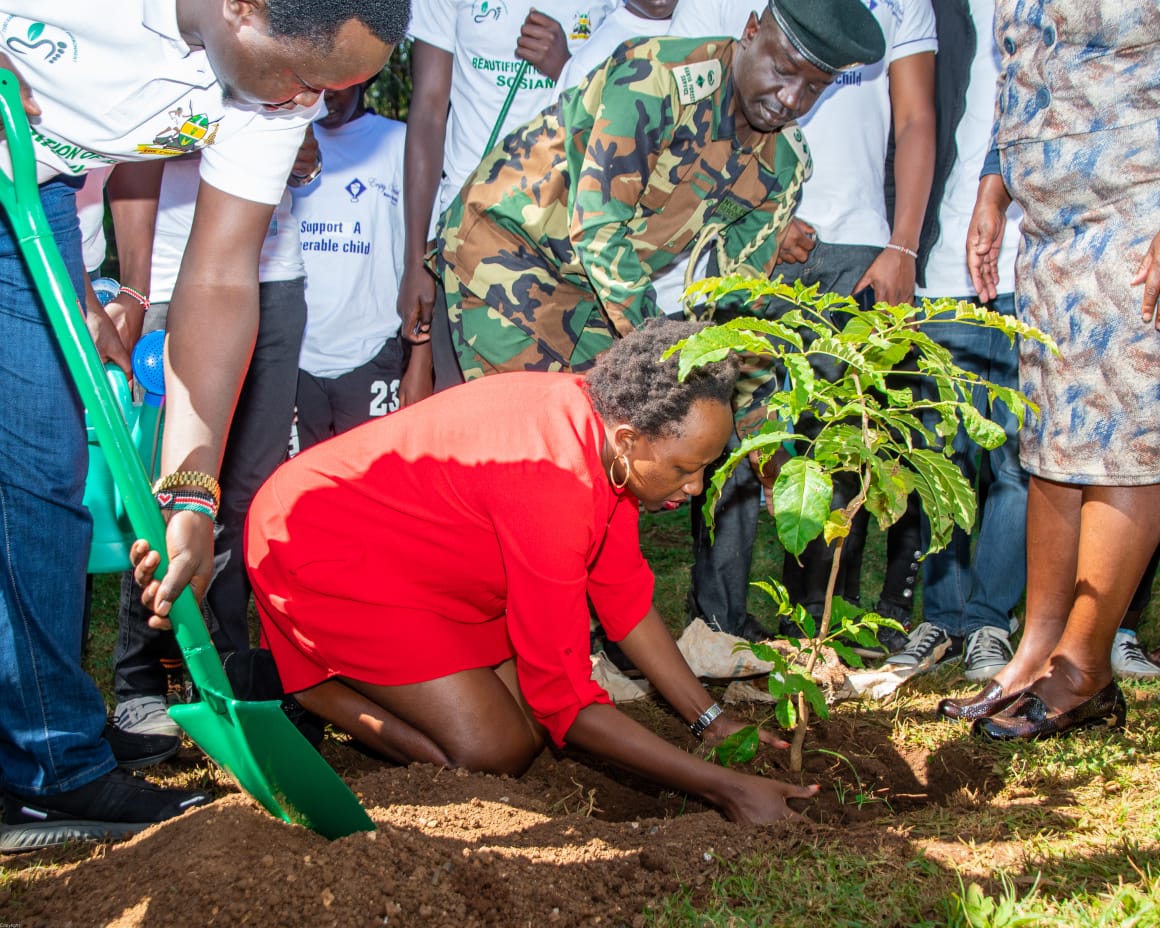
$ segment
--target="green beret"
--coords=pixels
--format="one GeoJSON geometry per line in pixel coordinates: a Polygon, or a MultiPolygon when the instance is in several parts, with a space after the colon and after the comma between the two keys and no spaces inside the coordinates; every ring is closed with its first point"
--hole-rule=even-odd
{"type": "Polygon", "coordinates": [[[798,52],[811,64],[828,73],[879,61],[885,54],[884,36],[874,16],[860,0],[768,0],[769,11],[798,52]]]}

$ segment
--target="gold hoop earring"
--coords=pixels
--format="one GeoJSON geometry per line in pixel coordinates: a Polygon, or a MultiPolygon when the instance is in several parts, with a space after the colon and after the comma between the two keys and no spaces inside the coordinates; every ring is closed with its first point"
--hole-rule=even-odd
{"type": "Polygon", "coordinates": [[[609,475],[610,481],[615,490],[620,491],[624,489],[628,482],[631,475],[631,466],[626,454],[622,452],[616,455],[609,467],[609,475]],[[615,466],[618,461],[623,461],[624,472],[624,476],[623,480],[618,482],[615,476],[615,466]]]}

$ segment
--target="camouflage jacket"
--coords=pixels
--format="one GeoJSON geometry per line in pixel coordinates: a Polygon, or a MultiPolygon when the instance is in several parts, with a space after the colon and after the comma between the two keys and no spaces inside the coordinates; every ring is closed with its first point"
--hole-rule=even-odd
{"type": "MultiPolygon", "coordinates": [[[[808,148],[795,124],[773,134],[752,130],[738,111],[732,75],[734,40],[664,38],[637,40],[620,47],[607,64],[489,152],[440,220],[434,264],[448,286],[450,306],[455,286],[469,292],[538,345],[548,368],[582,370],[613,340],[657,313],[650,279],[691,248],[695,256],[709,246],[715,250],[719,272],[764,275],[773,267],[780,235],[791,218],[810,167],[808,148]]],[[[486,324],[465,336],[485,356],[489,333],[486,324]]]]}

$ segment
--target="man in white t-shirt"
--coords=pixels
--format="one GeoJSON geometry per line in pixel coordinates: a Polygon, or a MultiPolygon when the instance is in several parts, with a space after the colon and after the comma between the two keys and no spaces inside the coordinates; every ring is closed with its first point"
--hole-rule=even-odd
{"type": "MultiPolygon", "coordinates": [[[[106,0],[97,11],[79,1],[9,0],[0,26],[1,66],[18,74],[26,111],[34,120],[33,138],[43,207],[78,292],[86,292],[74,195],[81,174],[100,165],[159,158],[204,148],[197,215],[173,299],[167,369],[168,414],[162,471],[192,473],[207,486],[217,474],[228,424],[253,342],[257,313],[257,254],[321,90],[361,82],[380,70],[406,26],[407,2],[364,4],[307,0],[106,0]]],[[[103,732],[107,715],[100,693],[80,664],[80,634],[91,518],[82,503],[87,447],[81,406],[7,223],[0,223],[0,272],[8,282],[1,321],[0,433],[18,437],[0,446],[0,684],[0,780],[4,803],[0,851],[49,846],[68,840],[123,836],[209,800],[201,790],[164,790],[120,772],[103,732]]],[[[172,565],[164,581],[147,585],[148,606],[166,615],[178,592],[194,578],[202,591],[212,569],[213,522],[200,510],[172,512],[166,536],[172,565]]],[[[88,302],[90,325],[102,354],[128,367],[128,349],[93,296],[88,302]]]]}
{"type": "Polygon", "coordinates": [[[413,89],[407,128],[406,185],[408,197],[404,268],[398,303],[403,337],[414,343],[413,363],[429,363],[432,350],[435,354],[436,387],[441,389],[460,378],[444,317],[432,327],[436,282],[423,263],[436,218],[449,205],[470,173],[478,166],[493,132],[497,139],[531,119],[556,98],[555,83],[567,59],[578,50],[615,5],[614,0],[592,0],[580,4],[555,0],[507,0],[501,3],[481,3],[470,0],[433,0],[416,6],[411,24],[413,89]]]}
{"type": "Polygon", "coordinates": [[[365,88],[355,87],[326,94],[327,115],[316,121],[314,130],[326,168],[317,180],[294,191],[293,212],[300,232],[307,273],[307,327],[298,364],[296,434],[299,451],[375,417],[386,415],[423,388],[406,382],[403,346],[396,306],[402,262],[404,199],[403,177],[405,124],[371,113],[364,105],[365,88]]]}
{"type": "MultiPolygon", "coordinates": [[[[918,241],[933,169],[935,119],[933,93],[935,22],[930,0],[889,0],[868,4],[885,36],[887,52],[883,61],[843,73],[799,122],[814,159],[814,173],[804,186],[802,201],[784,239],[773,274],[846,295],[861,291],[875,299],[901,303],[913,299],[918,241]],[[888,218],[885,201],[887,151],[893,127],[895,212],[888,218]]],[[[674,14],[671,35],[737,35],[757,0],[681,0],[674,14]]],[[[918,508],[894,533],[886,599],[878,605],[895,616],[908,618],[917,574],[918,508]]],[[[820,539],[803,554],[804,572],[795,559],[787,557],[783,577],[794,598],[815,612],[820,609],[832,555],[820,539]]],[[[857,600],[860,556],[853,550],[858,542],[853,534],[844,547],[843,573],[848,582],[838,593],[857,600]]],[[[758,488],[746,470],[738,468],[733,479],[748,484],[728,492],[756,517],[758,488]]],[[[744,624],[745,591],[739,583],[728,597],[733,615],[724,618],[728,628],[744,624]]],[[[706,583],[721,575],[727,565],[713,565],[709,554],[704,572],[706,583]]],[[[707,529],[695,534],[695,549],[709,544],[707,529]]]]}

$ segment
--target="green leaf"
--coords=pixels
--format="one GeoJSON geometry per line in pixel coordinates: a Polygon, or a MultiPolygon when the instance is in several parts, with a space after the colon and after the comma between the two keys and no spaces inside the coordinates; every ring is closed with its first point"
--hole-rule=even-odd
{"type": "Polygon", "coordinates": [[[828,646],[832,648],[841,660],[849,666],[857,668],[861,668],[865,665],[860,655],[855,652],[847,645],[839,639],[835,638],[828,641],[828,646]]]}
{"type": "Polygon", "coordinates": [[[905,512],[908,504],[908,498],[914,487],[914,475],[909,469],[904,467],[895,459],[882,460],[878,459],[871,465],[865,507],[875,517],[880,528],[885,530],[898,521],[905,512]]]}
{"type": "Polygon", "coordinates": [[[832,480],[817,462],[807,458],[797,457],[789,460],[779,474],[772,491],[778,536],[784,547],[794,555],[799,555],[810,541],[819,535],[829,514],[833,491],[832,480]]]}
{"type": "Polygon", "coordinates": [[[33,22],[28,28],[27,33],[28,41],[35,42],[43,32],[45,28],[45,24],[41,22],[33,22]]]}
{"type": "Polygon", "coordinates": [[[835,510],[830,512],[823,526],[823,537],[827,545],[832,544],[835,539],[848,537],[850,530],[850,519],[840,510],[835,510]]]}
{"type": "Polygon", "coordinates": [[[816,715],[822,719],[828,718],[828,709],[823,695],[814,680],[803,676],[801,679],[801,691],[816,715]]]}
{"type": "Polygon", "coordinates": [[[909,463],[917,474],[930,474],[947,501],[949,512],[957,525],[968,532],[973,528],[976,512],[977,499],[972,486],[955,464],[941,453],[927,449],[916,448],[909,456],[909,463]]]}
{"type": "Polygon", "coordinates": [[[787,354],[784,359],[787,372],[788,382],[795,406],[800,409],[804,409],[810,401],[815,391],[815,374],[807,358],[799,354],[787,354]]]}
{"type": "Polygon", "coordinates": [[[756,755],[760,741],[758,727],[751,725],[741,729],[724,738],[714,749],[713,753],[718,762],[727,767],[746,764],[753,760],[756,755]]]}
{"type": "Polygon", "coordinates": [[[786,730],[791,730],[796,726],[798,715],[794,701],[790,698],[782,698],[776,703],[774,711],[775,717],[782,728],[786,730]]]}
{"type": "Polygon", "coordinates": [[[990,450],[998,447],[1006,441],[1007,437],[1003,427],[991,420],[984,417],[974,406],[964,403],[961,407],[961,413],[964,427],[969,437],[983,448],[990,450]]]}

